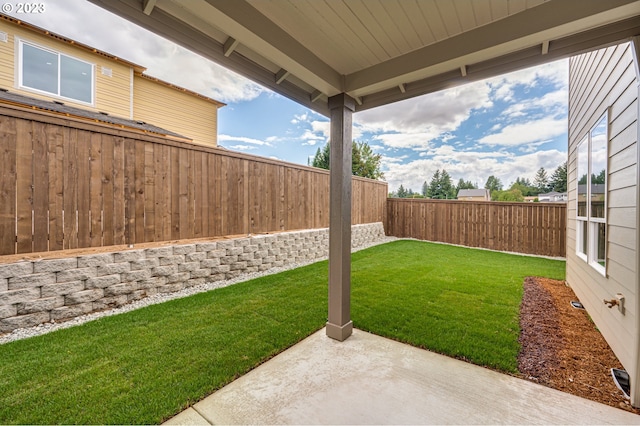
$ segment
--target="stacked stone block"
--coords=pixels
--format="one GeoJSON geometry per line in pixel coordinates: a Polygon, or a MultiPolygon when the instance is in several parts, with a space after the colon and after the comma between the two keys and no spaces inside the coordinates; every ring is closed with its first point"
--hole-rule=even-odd
{"type": "MultiPolygon", "coordinates": [[[[159,293],[170,293],[205,283],[234,278],[242,274],[265,271],[275,267],[327,258],[329,242],[328,228],[273,234],[258,235],[226,240],[150,248],[63,258],[0,264],[0,333],[53,321],[61,321],[92,312],[116,307],[159,293]]],[[[352,247],[356,248],[385,238],[382,223],[352,225],[352,247]]]]}

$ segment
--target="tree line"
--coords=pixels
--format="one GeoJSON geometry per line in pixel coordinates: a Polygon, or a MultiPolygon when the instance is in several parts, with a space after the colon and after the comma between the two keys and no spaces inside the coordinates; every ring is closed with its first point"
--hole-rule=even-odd
{"type": "MultiPolygon", "coordinates": [[[[500,179],[493,175],[489,176],[483,188],[490,190],[492,201],[524,201],[524,197],[535,196],[539,194],[554,191],[562,193],[567,191],[567,165],[565,161],[563,164],[559,165],[551,175],[542,167],[537,171],[532,181],[527,178],[519,177],[505,190],[500,179]]],[[[462,178],[455,184],[447,171],[443,169],[435,172],[429,182],[425,180],[419,193],[401,184],[397,191],[389,193],[389,197],[408,198],[456,199],[459,191],[463,189],[478,189],[478,184],[462,178]]],[[[366,142],[352,141],[352,175],[373,179],[384,179],[384,174],[381,170],[381,154],[375,154],[366,142]]],[[[326,143],[324,147],[318,149],[313,159],[309,162],[311,166],[330,170],[330,144],[326,143]]]]}
{"type": "MultiPolygon", "coordinates": [[[[542,166],[536,173],[533,180],[519,177],[511,184],[509,188],[505,189],[500,179],[493,175],[489,176],[483,188],[489,190],[493,201],[524,201],[524,197],[532,196],[553,191],[562,193],[567,191],[567,165],[565,161],[554,170],[550,177],[542,166]]],[[[421,192],[415,192],[401,184],[397,191],[390,193],[389,197],[406,198],[454,199],[456,199],[459,191],[463,189],[479,189],[478,185],[462,178],[455,184],[447,171],[444,169],[436,171],[429,182],[424,181],[421,192]]]]}
{"type": "MultiPolygon", "coordinates": [[[[366,142],[353,141],[352,146],[352,175],[378,180],[384,178],[384,174],[381,170],[381,154],[375,154],[366,142]]],[[[318,149],[313,159],[309,164],[311,166],[330,170],[330,143],[326,143],[324,147],[318,149]]]]}

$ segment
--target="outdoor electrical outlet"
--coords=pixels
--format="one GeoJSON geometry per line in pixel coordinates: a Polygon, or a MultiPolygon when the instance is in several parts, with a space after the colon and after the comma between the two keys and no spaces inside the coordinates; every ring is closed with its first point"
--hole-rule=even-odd
{"type": "Polygon", "coordinates": [[[618,301],[619,302],[617,306],[618,310],[624,315],[625,313],[625,309],[624,305],[625,297],[623,294],[619,293],[617,293],[616,296],[616,298],[618,301]]]}

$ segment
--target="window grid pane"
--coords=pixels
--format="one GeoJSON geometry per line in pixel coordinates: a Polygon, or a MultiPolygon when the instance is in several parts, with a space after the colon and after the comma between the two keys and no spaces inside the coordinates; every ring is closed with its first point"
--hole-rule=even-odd
{"type": "Polygon", "coordinates": [[[39,90],[58,95],[58,55],[36,47],[26,44],[22,44],[22,85],[34,89],[39,90]]]}
{"type": "Polygon", "coordinates": [[[65,97],[78,100],[89,103],[92,103],[92,65],[63,55],[60,56],[60,94],[65,97]]]}

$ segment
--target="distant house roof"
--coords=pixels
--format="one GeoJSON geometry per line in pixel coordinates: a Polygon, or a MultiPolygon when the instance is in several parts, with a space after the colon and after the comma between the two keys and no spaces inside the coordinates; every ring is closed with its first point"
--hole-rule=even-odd
{"type": "Polygon", "coordinates": [[[565,192],[562,193],[554,191],[550,191],[552,192],[540,194],[539,193],[537,197],[539,201],[560,202],[566,202],[568,198],[568,194],[569,193],[565,192]]]}
{"type": "Polygon", "coordinates": [[[96,112],[66,105],[62,102],[37,99],[0,89],[0,103],[11,104],[30,107],[37,110],[46,111],[88,120],[111,124],[123,127],[132,128],[162,135],[166,135],[187,140],[192,140],[184,136],[145,122],[127,119],[106,114],[107,113],[96,112]]]}
{"type": "Polygon", "coordinates": [[[485,189],[461,189],[458,193],[457,198],[459,199],[465,197],[483,197],[489,200],[490,196],[489,190],[485,189]]]}
{"type": "MultiPolygon", "coordinates": [[[[604,184],[591,184],[591,193],[594,194],[604,194],[606,189],[604,184]]],[[[586,193],[586,184],[579,184],[578,187],[578,192],[581,193],[586,193]]]]}

